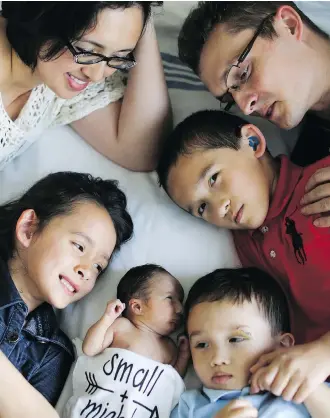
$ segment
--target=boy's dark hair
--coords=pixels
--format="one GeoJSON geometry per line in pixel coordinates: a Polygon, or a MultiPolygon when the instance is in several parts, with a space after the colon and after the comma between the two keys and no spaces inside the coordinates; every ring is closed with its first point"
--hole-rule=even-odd
{"type": "Polygon", "coordinates": [[[9,1],[2,1],[2,14],[7,20],[6,34],[11,45],[22,61],[33,70],[36,68],[38,58],[47,61],[57,57],[62,50],[66,47],[67,42],[72,42],[78,40],[87,30],[92,29],[96,26],[98,13],[107,8],[112,9],[124,9],[132,7],[139,7],[142,11],[145,25],[150,16],[152,6],[162,4],[162,2],[138,1],[86,1],[82,2],[66,1],[21,1],[17,2],[9,1]],[[41,55],[41,48],[49,44],[45,51],[41,55]]]}
{"type": "Polygon", "coordinates": [[[100,178],[96,178],[89,174],[72,172],[59,172],[50,174],[37,182],[25,193],[18,199],[0,206],[0,258],[5,262],[13,257],[15,249],[15,231],[17,222],[23,211],[29,209],[33,209],[38,217],[38,231],[40,232],[54,217],[68,214],[74,209],[75,205],[84,202],[94,202],[98,205],[105,208],[111,217],[117,235],[115,249],[118,250],[123,243],[131,238],[133,231],[133,224],[130,216],[126,209],[127,203],[126,196],[118,187],[118,182],[111,180],[104,180],[100,178]]]}
{"type": "MultiPolygon", "coordinates": [[[[275,14],[278,8],[283,5],[289,5],[298,13],[305,24],[315,32],[323,37],[328,38],[328,35],[315,25],[293,2],[275,1],[200,1],[197,6],[193,9],[185,20],[180,32],[178,39],[179,56],[182,62],[186,63],[198,76],[199,72],[199,65],[201,52],[208,38],[217,24],[226,24],[230,33],[236,34],[243,30],[250,29],[256,30],[264,19],[271,14],[275,14]]],[[[277,36],[273,24],[273,20],[269,19],[259,36],[271,39],[277,36]]]]}
{"type": "Polygon", "coordinates": [[[237,116],[220,111],[212,110],[203,110],[192,114],[177,125],[167,139],[164,145],[157,169],[159,183],[167,192],[167,182],[170,169],[175,165],[180,156],[192,154],[194,151],[221,148],[230,148],[236,150],[240,148],[241,133],[240,128],[248,122],[237,116]]]}
{"type": "MultiPolygon", "coordinates": [[[[117,287],[117,298],[121,300],[126,306],[122,316],[127,316],[127,310],[129,302],[132,298],[141,299],[147,301],[149,297],[150,283],[156,274],[171,274],[161,266],[154,264],[146,264],[131,268],[122,278],[119,283],[117,287]]],[[[181,286],[182,296],[183,300],[183,290],[181,286]]]]}
{"type": "Polygon", "coordinates": [[[273,336],[277,335],[282,332],[289,332],[290,328],[289,321],[289,314],[287,302],[285,295],[279,284],[268,274],[257,268],[252,267],[250,268],[226,269],[219,269],[202,277],[196,281],[189,292],[185,306],[185,317],[187,322],[188,316],[193,307],[203,302],[211,302],[228,300],[236,304],[241,304],[246,301],[251,302],[255,300],[260,310],[270,324],[273,336]]]}

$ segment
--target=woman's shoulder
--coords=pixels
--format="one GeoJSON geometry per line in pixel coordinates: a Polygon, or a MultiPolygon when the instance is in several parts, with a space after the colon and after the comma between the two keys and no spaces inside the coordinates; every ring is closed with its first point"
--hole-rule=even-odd
{"type": "Polygon", "coordinates": [[[11,67],[11,47],[8,40],[6,36],[6,22],[4,18],[0,17],[0,58],[1,56],[0,65],[0,92],[4,86],[10,75],[11,67]]]}

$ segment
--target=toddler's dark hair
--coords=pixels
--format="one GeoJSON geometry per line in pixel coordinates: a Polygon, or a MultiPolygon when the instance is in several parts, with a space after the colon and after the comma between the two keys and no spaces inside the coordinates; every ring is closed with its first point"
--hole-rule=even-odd
{"type": "Polygon", "coordinates": [[[257,268],[252,267],[250,268],[226,269],[218,269],[202,277],[195,282],[189,292],[185,306],[185,322],[187,323],[189,312],[198,304],[205,302],[211,302],[227,300],[237,304],[241,304],[246,301],[251,302],[255,300],[261,312],[268,321],[271,327],[272,335],[275,336],[282,332],[289,332],[290,328],[289,321],[289,313],[288,306],[285,294],[276,280],[265,272],[257,268]]]}

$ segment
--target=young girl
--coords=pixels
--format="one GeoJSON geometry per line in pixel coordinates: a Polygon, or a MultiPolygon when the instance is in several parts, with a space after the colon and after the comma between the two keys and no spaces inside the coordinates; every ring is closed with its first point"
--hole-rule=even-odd
{"type": "Polygon", "coordinates": [[[82,298],[92,290],[98,277],[107,266],[113,252],[131,237],[133,229],[132,221],[126,209],[126,197],[114,181],[95,178],[87,174],[68,172],[62,172],[49,175],[34,185],[19,199],[0,206],[0,349],[32,385],[54,405],[57,400],[65,381],[73,359],[72,347],[70,341],[58,327],[53,307],[61,309],[82,298]]]}
{"type": "Polygon", "coordinates": [[[182,323],[182,305],[184,293],[181,283],[161,267],[150,263],[130,269],[118,284],[117,295],[119,299],[109,302],[103,316],[88,331],[82,346],[85,355],[79,357],[73,373],[73,386],[74,392],[65,409],[65,417],[80,418],[88,417],[92,411],[97,412],[97,416],[119,416],[139,418],[152,416],[168,417],[171,411],[176,404],[184,388],[184,384],[180,376],[184,376],[190,355],[188,341],[184,338],[180,339],[179,349],[168,335],[177,330],[182,323]]]}

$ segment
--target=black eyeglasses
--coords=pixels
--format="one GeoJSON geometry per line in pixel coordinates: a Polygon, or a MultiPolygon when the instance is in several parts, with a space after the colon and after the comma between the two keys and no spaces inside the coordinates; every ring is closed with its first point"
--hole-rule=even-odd
{"type": "Polygon", "coordinates": [[[246,47],[240,55],[236,63],[236,64],[231,65],[226,75],[226,83],[227,89],[226,93],[219,97],[220,105],[221,109],[228,112],[235,102],[230,90],[235,91],[240,91],[242,87],[246,84],[250,76],[250,70],[249,66],[245,67],[240,67],[240,64],[242,64],[250,52],[256,40],[262,31],[263,31],[265,24],[276,14],[272,13],[262,20],[261,24],[257,29],[253,37],[246,47]],[[225,107],[221,108],[223,104],[225,107]]]}
{"type": "Polygon", "coordinates": [[[72,54],[75,62],[79,64],[88,65],[99,63],[105,61],[109,67],[120,70],[128,70],[134,67],[137,63],[135,60],[133,53],[131,53],[125,57],[116,57],[118,56],[107,57],[101,54],[95,53],[90,52],[82,50],[76,50],[71,43],[67,43],[67,47],[72,54]]]}

